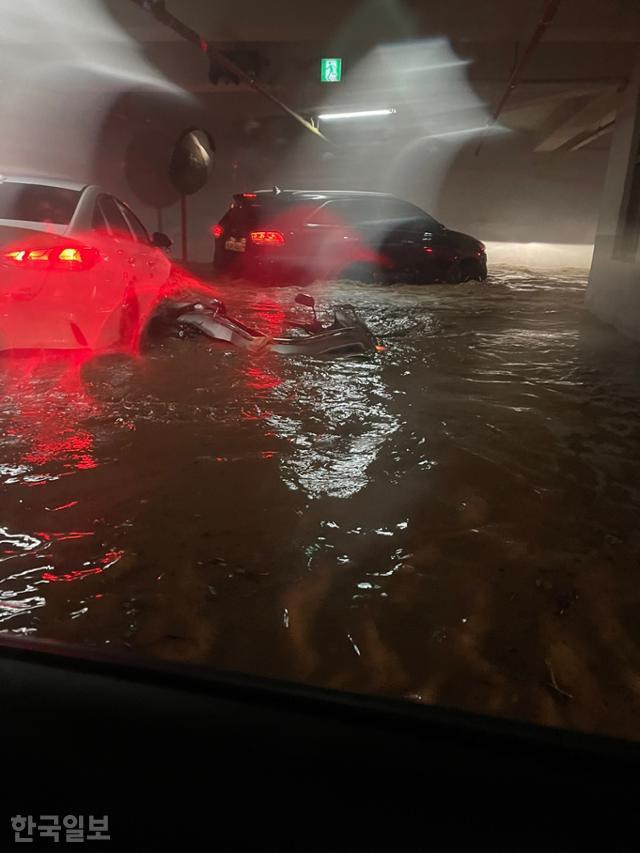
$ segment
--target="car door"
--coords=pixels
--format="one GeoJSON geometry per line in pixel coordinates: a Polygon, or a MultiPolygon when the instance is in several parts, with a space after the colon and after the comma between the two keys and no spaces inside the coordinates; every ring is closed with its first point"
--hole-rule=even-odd
{"type": "Polygon", "coordinates": [[[438,223],[422,211],[409,203],[396,198],[379,198],[374,201],[372,221],[367,225],[375,239],[381,259],[381,265],[397,273],[410,272],[421,268],[431,260],[441,227],[438,223]]]}
{"type": "Polygon", "coordinates": [[[305,243],[305,251],[311,264],[320,275],[331,277],[346,272],[351,265],[363,263],[375,263],[377,256],[375,241],[370,233],[361,227],[365,211],[359,199],[330,199],[320,205],[309,217],[304,225],[305,243]]]}
{"type": "Polygon", "coordinates": [[[421,232],[415,221],[415,209],[397,209],[403,202],[377,195],[365,195],[344,199],[330,200],[319,209],[310,220],[309,226],[318,230],[322,252],[339,261],[343,269],[353,265],[373,266],[389,270],[408,268],[415,260],[414,255],[418,256],[421,248],[421,232]]]}
{"type": "Polygon", "coordinates": [[[363,195],[344,202],[344,215],[349,224],[349,230],[344,239],[353,246],[354,262],[369,265],[388,270],[401,269],[405,266],[409,252],[416,244],[416,236],[410,225],[407,211],[397,211],[396,200],[376,195],[363,195]]]}
{"type": "Polygon", "coordinates": [[[133,234],[135,246],[135,250],[132,254],[135,277],[135,281],[142,314],[145,318],[161,297],[169,280],[172,268],[171,262],[165,252],[152,245],[149,235],[143,224],[130,207],[121,201],[117,200],[120,209],[127,221],[133,234]]]}
{"type": "Polygon", "coordinates": [[[82,328],[89,327],[96,346],[100,348],[109,348],[133,341],[140,311],[138,301],[136,279],[136,247],[133,234],[115,198],[104,192],[95,199],[92,221],[92,239],[101,254],[102,262],[92,270],[91,305],[92,316],[86,319],[82,328]]]}

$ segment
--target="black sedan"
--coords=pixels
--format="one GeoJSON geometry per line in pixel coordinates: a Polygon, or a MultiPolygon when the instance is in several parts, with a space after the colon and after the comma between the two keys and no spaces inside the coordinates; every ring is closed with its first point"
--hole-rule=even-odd
{"type": "Polygon", "coordinates": [[[449,229],[412,204],[387,194],[362,192],[281,190],[276,188],[234,195],[230,208],[212,230],[215,240],[214,269],[236,276],[272,282],[307,281],[317,278],[349,278],[363,281],[390,280],[456,283],[473,279],[484,280],[487,275],[487,262],[484,244],[474,237],[449,229]]]}

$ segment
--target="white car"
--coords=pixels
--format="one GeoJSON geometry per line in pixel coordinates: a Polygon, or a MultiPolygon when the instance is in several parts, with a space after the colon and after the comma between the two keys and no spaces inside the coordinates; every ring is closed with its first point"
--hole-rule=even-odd
{"type": "Polygon", "coordinates": [[[136,347],[145,323],[160,299],[171,275],[172,265],[165,251],[172,243],[166,235],[157,232],[151,238],[143,224],[127,205],[99,186],[45,178],[0,176],[0,350],[48,349],[129,350],[136,347]]]}

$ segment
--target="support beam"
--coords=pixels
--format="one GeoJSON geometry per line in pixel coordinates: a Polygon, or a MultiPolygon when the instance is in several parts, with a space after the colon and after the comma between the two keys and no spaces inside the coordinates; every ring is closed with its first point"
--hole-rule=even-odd
{"type": "Polygon", "coordinates": [[[557,85],[545,87],[541,87],[542,93],[538,91],[534,94],[530,92],[521,91],[503,110],[504,116],[517,114],[524,111],[542,109],[546,107],[548,111],[564,103],[588,96],[597,96],[603,93],[605,87],[594,83],[590,84],[576,85],[570,83],[559,89],[557,85]]]}
{"type": "Polygon", "coordinates": [[[572,152],[576,151],[586,146],[592,142],[612,131],[616,121],[612,120],[593,131],[585,136],[579,141],[572,145],[569,149],[572,152]]]}
{"type": "Polygon", "coordinates": [[[620,94],[616,91],[607,91],[576,110],[547,133],[535,149],[536,152],[550,152],[565,147],[569,147],[582,137],[614,121],[620,94]]]}
{"type": "MultiPolygon", "coordinates": [[[[523,70],[541,39],[554,18],[560,4],[561,0],[546,0],[540,19],[532,36],[526,46],[520,58],[516,62],[504,92],[492,114],[487,122],[487,130],[496,122],[503,108],[522,76],[523,70]]],[[[477,157],[481,148],[483,139],[481,139],[475,151],[477,157]]]]}
{"type": "Polygon", "coordinates": [[[640,243],[640,206],[638,202],[640,195],[640,47],[635,56],[635,67],[628,86],[622,96],[616,118],[609,156],[609,162],[602,195],[599,221],[587,294],[587,306],[599,318],[613,325],[626,334],[640,341],[640,253],[637,248],[640,243]]]}

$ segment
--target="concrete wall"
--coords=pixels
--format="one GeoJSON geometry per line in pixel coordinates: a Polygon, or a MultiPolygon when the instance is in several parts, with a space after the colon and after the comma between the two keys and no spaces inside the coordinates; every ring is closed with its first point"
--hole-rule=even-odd
{"type": "Polygon", "coordinates": [[[640,340],[640,252],[636,253],[635,258],[621,259],[614,257],[614,246],[631,174],[630,164],[637,154],[640,137],[640,49],[637,56],[634,70],[617,115],[601,203],[599,220],[587,295],[588,309],[601,319],[613,325],[625,334],[640,340]]]}
{"type": "Polygon", "coordinates": [[[440,216],[453,227],[476,233],[484,240],[514,243],[593,244],[598,220],[598,206],[607,164],[607,139],[603,139],[604,146],[600,148],[585,148],[575,152],[565,151],[538,153],[533,150],[533,142],[529,137],[512,134],[484,144],[478,156],[474,154],[475,142],[464,150],[451,165],[448,175],[441,188],[437,202],[440,216]]]}

